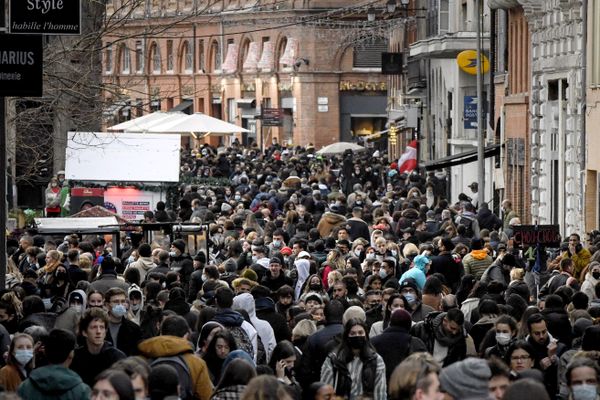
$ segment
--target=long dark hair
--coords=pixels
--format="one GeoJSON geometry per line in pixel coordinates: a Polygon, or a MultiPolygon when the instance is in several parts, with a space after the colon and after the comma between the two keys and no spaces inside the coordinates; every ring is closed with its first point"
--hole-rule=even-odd
{"type": "Polygon", "coordinates": [[[108,380],[118,395],[120,400],[135,400],[135,393],[131,381],[129,377],[125,372],[118,370],[113,369],[109,369],[102,372],[96,377],[95,381],[96,383],[102,380],[108,380]]]}
{"type": "Polygon", "coordinates": [[[364,347],[360,351],[359,356],[362,361],[369,359],[375,351],[369,340],[367,326],[365,322],[357,318],[351,318],[345,323],[342,339],[337,352],[338,358],[345,363],[351,362],[354,358],[354,353],[348,343],[348,339],[350,331],[353,327],[358,325],[362,326],[365,332],[365,336],[367,340],[364,347]]]}
{"type": "Polygon", "coordinates": [[[279,361],[292,356],[296,355],[295,348],[291,342],[287,340],[283,340],[283,341],[278,342],[272,353],[269,365],[275,372],[276,370],[276,366],[279,361]]]}
{"type": "Polygon", "coordinates": [[[215,388],[215,392],[217,390],[236,385],[247,385],[250,380],[256,376],[256,372],[254,366],[244,359],[239,358],[230,362],[222,373],[222,376],[218,384],[215,388]]]}
{"type": "Polygon", "coordinates": [[[404,296],[400,294],[395,294],[391,295],[386,304],[383,323],[383,329],[388,328],[391,317],[391,310],[390,310],[392,303],[393,305],[394,300],[400,298],[402,301],[404,305],[404,309],[406,310],[410,310],[410,306],[408,302],[404,296]]]}

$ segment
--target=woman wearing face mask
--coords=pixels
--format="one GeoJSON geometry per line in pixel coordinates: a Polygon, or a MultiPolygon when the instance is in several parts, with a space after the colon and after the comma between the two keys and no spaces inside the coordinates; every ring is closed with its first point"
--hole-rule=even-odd
{"type": "Polygon", "coordinates": [[[306,282],[301,298],[302,302],[306,297],[308,293],[315,293],[320,294],[321,298],[328,299],[327,293],[324,289],[320,278],[318,274],[314,274],[309,276],[306,282]]]}
{"type": "Polygon", "coordinates": [[[571,394],[569,398],[573,400],[598,400],[598,386],[600,378],[600,369],[595,361],[585,356],[581,356],[573,359],[567,367],[566,374],[567,385],[568,385],[570,394],[571,394]]]}
{"type": "Polygon", "coordinates": [[[387,388],[385,366],[383,359],[377,353],[369,341],[365,323],[358,319],[353,318],[345,323],[341,344],[332,352],[328,355],[321,369],[321,382],[333,385],[337,395],[351,400],[363,397],[367,397],[375,399],[387,399],[387,388]],[[353,378],[360,376],[359,380],[353,378]]]}
{"type": "Polygon", "coordinates": [[[588,271],[585,275],[585,279],[581,287],[581,291],[587,295],[590,301],[597,299],[594,288],[599,281],[600,283],[600,262],[594,261],[588,265],[588,271]]]}
{"type": "Polygon", "coordinates": [[[490,357],[495,356],[501,359],[505,359],[508,349],[515,339],[518,331],[517,328],[517,322],[513,317],[506,315],[502,315],[496,320],[494,328],[495,328],[495,335],[496,345],[487,348],[484,353],[485,358],[489,359],[490,357]]]}
{"type": "Polygon", "coordinates": [[[34,363],[34,344],[33,339],[30,335],[22,333],[16,333],[11,342],[6,361],[6,365],[0,369],[0,383],[6,391],[11,392],[16,391],[21,382],[26,379],[35,366],[34,363]]]}

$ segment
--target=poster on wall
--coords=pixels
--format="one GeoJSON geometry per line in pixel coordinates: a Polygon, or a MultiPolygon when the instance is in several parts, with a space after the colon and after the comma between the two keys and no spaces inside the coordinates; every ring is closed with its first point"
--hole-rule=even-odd
{"type": "Polygon", "coordinates": [[[109,187],[104,194],[104,201],[107,208],[111,208],[118,214],[130,221],[136,221],[143,220],[145,211],[154,211],[157,201],[165,201],[165,194],[161,192],[148,191],[144,191],[134,188],[109,187]]]}

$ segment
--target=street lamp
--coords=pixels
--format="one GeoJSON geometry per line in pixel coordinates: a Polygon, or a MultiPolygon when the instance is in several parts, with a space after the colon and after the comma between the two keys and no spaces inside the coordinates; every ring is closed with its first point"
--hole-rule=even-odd
{"type": "Polygon", "coordinates": [[[373,7],[369,7],[367,10],[367,17],[369,22],[371,22],[375,21],[376,15],[376,11],[373,7]]]}
{"type": "Polygon", "coordinates": [[[387,12],[390,13],[394,13],[396,9],[396,0],[388,0],[388,1],[386,4],[387,12]]]}

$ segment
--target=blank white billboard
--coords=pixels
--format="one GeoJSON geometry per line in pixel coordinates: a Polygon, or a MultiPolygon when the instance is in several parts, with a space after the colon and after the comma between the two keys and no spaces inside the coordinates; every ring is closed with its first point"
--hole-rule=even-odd
{"type": "Polygon", "coordinates": [[[66,153],[66,166],[65,170],[66,180],[95,181],[156,182],[179,182],[181,138],[179,134],[150,134],[128,133],[84,132],[69,132],[66,153]]]}

